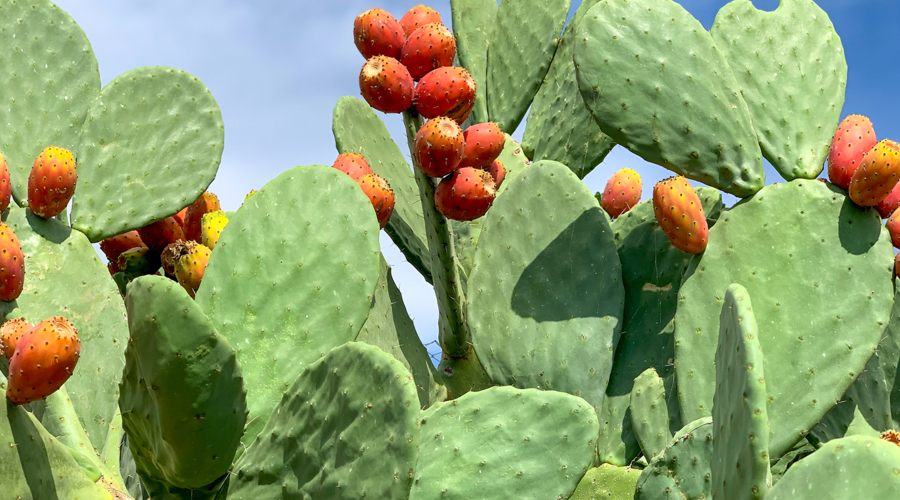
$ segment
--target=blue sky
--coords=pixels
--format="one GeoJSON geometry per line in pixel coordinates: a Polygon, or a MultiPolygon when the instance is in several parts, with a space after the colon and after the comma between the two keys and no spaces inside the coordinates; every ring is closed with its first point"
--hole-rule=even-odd
{"type": "MultiPolygon", "coordinates": [[[[342,95],[358,95],[358,73],[364,61],[351,41],[354,16],[377,5],[399,18],[422,0],[302,0],[298,1],[248,0],[58,0],[60,7],[69,12],[85,31],[95,50],[104,84],[131,68],[152,65],[172,66],[195,74],[209,87],[221,107],[225,122],[226,140],[222,164],[211,190],[219,195],[226,210],[235,210],[249,189],[259,187],[285,169],[304,164],[331,164],[336,154],[331,128],[332,107],[342,95]]],[[[821,0],[817,3],[828,13],[842,39],[849,66],[848,90],[842,116],[861,113],[873,120],[878,138],[900,138],[900,124],[895,119],[899,111],[900,66],[897,62],[899,0],[821,0]]],[[[381,236],[387,259],[395,268],[395,277],[423,340],[428,343],[436,338],[437,312],[432,290],[404,260],[389,238],[381,236]]],[[[656,181],[670,175],[663,168],[648,164],[618,146],[584,182],[594,191],[601,191],[611,173],[626,166],[637,170],[643,177],[645,199],[656,181]]],[[[680,3],[708,29],[725,0],[685,0],[680,3]]],[[[384,117],[396,141],[406,150],[402,124],[397,114],[384,117]]],[[[430,5],[450,24],[449,0],[440,0],[430,5]]],[[[778,0],[755,0],[753,5],[764,10],[775,10],[778,0]]],[[[766,173],[769,184],[780,179],[770,167],[766,173]]],[[[573,0],[572,12],[581,2],[573,0]]]]}

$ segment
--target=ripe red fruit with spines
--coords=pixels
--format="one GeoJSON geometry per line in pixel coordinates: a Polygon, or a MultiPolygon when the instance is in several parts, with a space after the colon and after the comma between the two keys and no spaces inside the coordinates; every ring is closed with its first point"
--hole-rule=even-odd
{"type": "Polygon", "coordinates": [[[900,144],[886,139],[878,143],[866,153],[853,175],[849,189],[849,196],[854,203],[861,206],[875,206],[886,198],[900,181],[900,144]]]}
{"type": "Polygon", "coordinates": [[[496,189],[500,189],[499,188],[505,178],[506,172],[505,168],[501,160],[495,159],[490,165],[490,166],[484,169],[489,173],[494,181],[496,189]]]}
{"type": "Polygon", "coordinates": [[[612,175],[606,185],[602,198],[602,206],[612,218],[616,218],[629,210],[639,203],[642,191],[642,182],[639,174],[633,170],[628,168],[623,168],[612,175]]]}
{"type": "Polygon", "coordinates": [[[863,157],[878,142],[872,124],[868,118],[860,115],[852,115],[845,118],[838,127],[831,144],[828,160],[828,175],[831,182],[845,189],[849,188],[852,177],[863,157]]]}
{"type": "Polygon", "coordinates": [[[898,183],[887,197],[876,205],[876,209],[883,219],[888,218],[900,207],[900,183],[898,183]]]}
{"type": "Polygon", "coordinates": [[[689,254],[698,254],[705,250],[708,242],[708,225],[699,198],[694,190],[683,176],[676,176],[661,181],[654,186],[652,201],[656,220],[674,246],[689,254]]]}
{"type": "Polygon", "coordinates": [[[0,211],[4,211],[8,208],[11,198],[11,190],[10,175],[5,157],[0,152],[0,211]]]}
{"type": "Polygon", "coordinates": [[[65,209],[74,193],[77,180],[76,163],[73,154],[69,150],[53,146],[49,146],[42,151],[35,161],[29,176],[28,187],[28,205],[32,212],[43,218],[55,217],[65,209]]]}
{"type": "Polygon", "coordinates": [[[407,37],[408,37],[419,27],[432,23],[442,24],[442,20],[440,14],[433,9],[424,5],[419,5],[410,9],[399,21],[407,37]]]}
{"type": "Polygon", "coordinates": [[[0,223],[0,300],[9,302],[18,298],[23,289],[25,272],[24,257],[18,238],[10,227],[4,223],[0,223]]]}
{"type": "Polygon", "coordinates": [[[183,227],[187,212],[189,207],[184,207],[182,210],[177,213],[173,215],[177,223],[183,227]]]}
{"type": "Polygon", "coordinates": [[[338,156],[332,166],[351,177],[353,180],[357,180],[364,175],[372,174],[374,173],[363,155],[355,153],[343,153],[338,156]]]}
{"type": "Polygon", "coordinates": [[[470,126],[464,131],[465,151],[459,167],[469,167],[482,168],[489,167],[494,160],[502,153],[505,143],[505,138],[503,133],[495,123],[491,122],[487,122],[470,126]]]}
{"type": "Polygon", "coordinates": [[[368,104],[375,109],[387,113],[400,113],[413,106],[414,82],[408,70],[396,59],[384,56],[377,56],[368,60],[363,67],[359,76],[360,93],[368,104]]]}
{"type": "Polygon", "coordinates": [[[367,59],[377,56],[386,56],[399,59],[402,47],[406,41],[406,37],[403,27],[390,13],[376,7],[357,16],[354,22],[354,42],[361,54],[367,59]]]}
{"type": "Polygon", "coordinates": [[[476,91],[476,82],[465,69],[457,67],[444,67],[433,70],[421,79],[415,89],[415,108],[424,118],[429,119],[441,116],[447,116],[461,124],[467,119],[475,103],[476,91]]]}
{"type": "Polygon", "coordinates": [[[444,117],[437,117],[426,122],[417,132],[414,150],[415,162],[422,172],[431,177],[443,177],[457,169],[463,154],[464,149],[463,134],[459,126],[454,120],[444,117]]]}
{"type": "Polygon", "coordinates": [[[359,178],[357,182],[364,193],[370,200],[375,211],[380,228],[384,228],[391,217],[393,213],[395,204],[395,196],[392,189],[386,180],[376,174],[368,174],[359,178]]]}
{"type": "Polygon", "coordinates": [[[146,246],[135,229],[106,239],[101,241],[99,245],[101,250],[109,261],[116,261],[121,253],[132,248],[146,246]]]}
{"type": "Polygon", "coordinates": [[[471,221],[484,215],[493,203],[496,193],[496,186],[490,174],[484,170],[467,167],[458,169],[451,175],[443,179],[436,188],[434,199],[437,210],[448,218],[460,221],[471,221]]]}
{"type": "Polygon", "coordinates": [[[897,210],[889,217],[885,225],[889,233],[892,243],[894,247],[900,249],[900,210],[897,210]]]}
{"type": "Polygon", "coordinates": [[[410,34],[401,52],[400,62],[406,66],[414,80],[418,81],[434,69],[452,66],[456,53],[456,41],[452,32],[445,25],[438,23],[431,23],[420,27],[410,34]]]}
{"type": "Polygon", "coordinates": [[[170,216],[165,219],[155,222],[138,229],[138,233],[141,239],[147,247],[156,252],[162,252],[166,246],[179,240],[184,240],[185,238],[181,225],[178,224],[174,217],[170,216]]]}
{"type": "Polygon", "coordinates": [[[201,238],[202,218],[206,213],[221,210],[220,203],[216,195],[208,191],[206,191],[198,197],[196,201],[187,208],[187,212],[184,219],[183,230],[185,239],[192,240],[199,243],[201,238]]]}
{"type": "Polygon", "coordinates": [[[114,275],[120,271],[119,269],[116,261],[110,261],[107,263],[107,267],[110,274],[112,276],[114,275]]]}
{"type": "Polygon", "coordinates": [[[15,351],[10,361],[7,396],[13,403],[18,405],[43,399],[60,388],[72,374],[79,359],[81,347],[74,325],[63,317],[55,316],[40,322],[24,334],[17,344],[15,351]]]}
{"type": "Polygon", "coordinates": [[[6,321],[0,328],[0,351],[7,359],[11,359],[14,353],[17,344],[21,337],[33,327],[25,318],[17,318],[6,321]]]}
{"type": "Polygon", "coordinates": [[[896,276],[900,277],[900,253],[898,253],[895,257],[895,274],[896,276]]]}

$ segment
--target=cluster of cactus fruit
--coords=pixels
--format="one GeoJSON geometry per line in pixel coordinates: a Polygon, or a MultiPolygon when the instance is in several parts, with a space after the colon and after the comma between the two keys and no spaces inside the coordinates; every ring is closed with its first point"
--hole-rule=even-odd
{"type": "Polygon", "coordinates": [[[11,498],[132,499],[408,498],[414,500],[480,498],[693,500],[893,498],[900,489],[900,306],[895,300],[895,246],[900,247],[900,147],[889,139],[878,142],[871,122],[854,114],[839,124],[847,73],[843,49],[827,15],[811,0],[786,0],[771,14],[738,0],[722,8],[710,32],[672,0],[584,0],[568,23],[569,0],[452,0],[452,32],[433,9],[419,5],[397,20],[382,9],[368,10],[354,21],[353,39],[366,61],[359,78],[362,100],[345,96],[335,106],[333,129],[339,155],[333,164],[288,169],[227,213],[207,190],[218,169],[224,135],[220,111],[208,90],[192,75],[168,68],[140,68],[100,88],[97,64],[85,35],[69,16],[47,0],[5,3],[0,26],[0,56],[18,76],[0,89],[4,159],[0,164],[0,315],[0,385],[9,399],[0,409],[0,491],[11,498]],[[381,228],[435,290],[442,360],[436,369],[419,337],[378,243],[381,228]],[[617,144],[677,175],[654,185],[651,199],[641,202],[642,178],[630,168],[613,173],[602,193],[590,193],[583,181],[617,144]],[[376,111],[403,114],[411,166],[376,111]],[[787,182],[764,187],[763,156],[787,182]],[[509,136],[528,115],[521,145],[509,136]],[[726,209],[721,190],[743,199],[726,209]],[[108,261],[105,269],[90,243],[98,242],[108,261]]]}

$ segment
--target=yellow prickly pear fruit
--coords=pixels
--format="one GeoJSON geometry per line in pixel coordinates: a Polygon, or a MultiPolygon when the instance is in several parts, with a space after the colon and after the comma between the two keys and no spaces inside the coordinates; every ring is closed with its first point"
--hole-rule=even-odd
{"type": "Polygon", "coordinates": [[[201,243],[211,250],[215,248],[217,242],[222,231],[228,222],[228,218],[223,211],[215,211],[203,215],[201,226],[201,243]]]}
{"type": "Polygon", "coordinates": [[[242,206],[253,196],[259,191],[255,190],[251,190],[245,197],[245,198],[242,203],[242,206]]]}
{"type": "Polygon", "coordinates": [[[193,298],[201,283],[211,252],[209,248],[201,244],[196,244],[186,253],[179,258],[175,263],[175,275],[179,283],[188,293],[193,298]]]}

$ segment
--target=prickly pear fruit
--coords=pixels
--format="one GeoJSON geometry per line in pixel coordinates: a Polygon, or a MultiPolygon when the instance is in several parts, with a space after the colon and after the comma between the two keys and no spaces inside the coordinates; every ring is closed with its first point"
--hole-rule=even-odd
{"type": "Polygon", "coordinates": [[[402,49],[400,61],[409,71],[414,80],[418,81],[434,69],[451,66],[456,55],[456,42],[453,33],[441,23],[430,23],[418,28],[410,35],[402,49]]]}
{"type": "Polygon", "coordinates": [[[367,197],[371,200],[380,228],[384,228],[389,220],[394,210],[395,200],[394,192],[386,180],[376,174],[368,174],[357,180],[357,182],[367,197]]]}
{"type": "Polygon", "coordinates": [[[50,146],[42,151],[35,161],[29,176],[28,187],[28,205],[32,212],[41,217],[46,218],[54,217],[64,210],[74,193],[77,179],[76,164],[73,154],[67,149],[50,146]]]}
{"type": "Polygon", "coordinates": [[[159,253],[147,247],[138,247],[127,250],[118,256],[117,265],[120,271],[125,273],[132,277],[147,275],[157,272],[161,266],[159,253]]]}
{"type": "Polygon", "coordinates": [[[900,210],[896,210],[887,220],[886,227],[889,233],[892,243],[894,247],[900,249],[900,210]]]}
{"type": "Polygon", "coordinates": [[[624,168],[614,173],[608,181],[602,196],[601,206],[609,213],[610,217],[615,218],[626,212],[639,203],[642,191],[642,182],[639,174],[633,170],[628,168],[624,168]]]}
{"type": "Polygon", "coordinates": [[[241,207],[244,204],[259,191],[255,190],[251,190],[245,197],[243,201],[241,207]]]}
{"type": "Polygon", "coordinates": [[[502,163],[500,159],[495,159],[485,170],[489,173],[494,181],[496,189],[500,189],[499,188],[505,178],[506,172],[505,168],[502,163]]]}
{"type": "Polygon", "coordinates": [[[892,443],[896,445],[900,446],[900,432],[893,430],[889,430],[882,433],[881,439],[892,443]]]}
{"type": "Polygon", "coordinates": [[[166,248],[160,253],[160,263],[166,275],[174,279],[174,269],[175,263],[181,255],[181,249],[188,243],[193,244],[195,242],[180,240],[166,246],[166,248]]]}
{"type": "Polygon", "coordinates": [[[353,180],[357,180],[364,175],[370,174],[374,173],[363,155],[355,153],[343,153],[338,156],[332,166],[350,176],[353,180]]]}
{"type": "Polygon", "coordinates": [[[0,328],[0,350],[7,359],[11,359],[14,353],[17,344],[23,335],[33,327],[25,318],[17,318],[6,321],[0,328]]]}
{"type": "Polygon", "coordinates": [[[228,218],[223,211],[216,211],[205,214],[202,219],[201,240],[202,244],[212,250],[214,249],[222,231],[228,222],[228,218]]]}
{"type": "Polygon", "coordinates": [[[105,255],[109,261],[116,261],[121,253],[132,248],[141,247],[146,246],[141,239],[137,231],[133,230],[125,233],[114,236],[101,241],[99,245],[101,250],[105,255]]]}
{"type": "Polygon", "coordinates": [[[220,203],[216,195],[206,190],[188,209],[184,221],[184,234],[185,238],[193,241],[200,242],[201,236],[201,223],[203,215],[210,212],[221,210],[220,203]]]}
{"type": "Polygon", "coordinates": [[[183,228],[187,212],[189,207],[184,207],[182,210],[175,214],[173,216],[178,224],[182,226],[182,228],[183,228]]]}
{"type": "Polygon", "coordinates": [[[174,217],[170,216],[165,219],[152,223],[137,230],[141,239],[147,247],[156,252],[161,252],[167,245],[176,241],[185,239],[184,233],[182,227],[174,217]]]}
{"type": "MultiPolygon", "coordinates": [[[[698,254],[705,250],[708,242],[708,227],[699,198],[694,190],[683,176],[675,176],[661,181],[654,186],[652,201],[656,220],[674,246],[683,251],[690,254],[698,254]]],[[[602,200],[605,201],[605,193],[602,200]]]]}
{"type": "Polygon", "coordinates": [[[108,272],[109,270],[111,277],[120,271],[117,264],[117,261],[109,261],[107,264],[108,272]]]}
{"type": "Polygon", "coordinates": [[[485,214],[492,204],[496,193],[496,187],[493,179],[489,173],[483,170],[467,167],[454,171],[452,175],[443,179],[436,188],[434,199],[437,210],[448,218],[460,221],[468,221],[476,219],[485,214]]]}
{"type": "Polygon", "coordinates": [[[354,43],[364,58],[369,59],[376,56],[386,56],[399,59],[401,50],[406,40],[404,29],[396,19],[384,10],[376,8],[367,11],[357,16],[354,22],[354,43]]]}
{"type": "Polygon", "coordinates": [[[886,198],[876,205],[876,209],[883,219],[888,218],[900,207],[900,183],[898,183],[886,198]]]}
{"type": "Polygon", "coordinates": [[[74,324],[62,317],[54,316],[39,323],[25,333],[19,341],[10,361],[7,396],[13,403],[18,405],[42,399],[59,389],[72,374],[79,359],[81,347],[74,324]]]}
{"type": "Polygon", "coordinates": [[[179,257],[175,264],[175,275],[179,283],[188,293],[192,298],[200,285],[211,254],[210,249],[201,244],[193,244],[189,251],[179,257]]]}
{"type": "Polygon", "coordinates": [[[24,256],[18,238],[9,226],[4,223],[0,223],[0,300],[8,302],[17,299],[21,293],[23,288],[25,271],[24,262],[24,256]]]}
{"type": "Polygon", "coordinates": [[[360,92],[368,104],[375,109],[387,113],[400,113],[410,108],[413,102],[414,82],[407,69],[398,60],[384,56],[378,56],[370,59],[366,62],[361,71],[359,77],[360,92]]]}
{"type": "Polygon", "coordinates": [[[874,147],[877,142],[875,133],[872,124],[868,118],[858,115],[851,115],[844,119],[839,126],[832,140],[828,160],[828,175],[831,182],[845,189],[849,188],[852,177],[866,153],[874,147]]]}
{"type": "Polygon", "coordinates": [[[415,88],[415,105],[417,112],[427,119],[434,118],[438,116],[447,116],[461,124],[467,119],[475,103],[476,91],[476,82],[465,69],[456,67],[443,67],[434,70],[424,76],[415,88]]]}
{"type": "Polygon", "coordinates": [[[882,140],[866,153],[853,175],[849,189],[849,194],[852,201],[861,206],[874,206],[885,199],[891,192],[900,180],[900,144],[889,140],[882,140]]]}
{"type": "Polygon", "coordinates": [[[427,175],[431,177],[443,177],[457,169],[463,154],[464,149],[463,134],[459,126],[454,120],[444,117],[437,117],[426,122],[418,131],[415,140],[414,155],[416,165],[427,175]]]}
{"type": "Polygon", "coordinates": [[[463,131],[465,145],[465,149],[462,161],[460,163],[460,167],[469,167],[482,168],[489,167],[494,160],[502,153],[505,143],[505,137],[499,127],[494,122],[488,122],[470,126],[463,131]]]}
{"type": "Polygon", "coordinates": [[[4,156],[0,152],[0,211],[5,211],[9,205],[11,197],[11,189],[10,176],[7,163],[4,156]]]}
{"type": "Polygon", "coordinates": [[[900,253],[898,253],[895,257],[895,275],[900,278],[900,253]]]}
{"type": "Polygon", "coordinates": [[[399,21],[407,37],[408,37],[419,27],[432,23],[442,24],[441,16],[438,12],[424,5],[419,5],[410,9],[399,21]]]}

